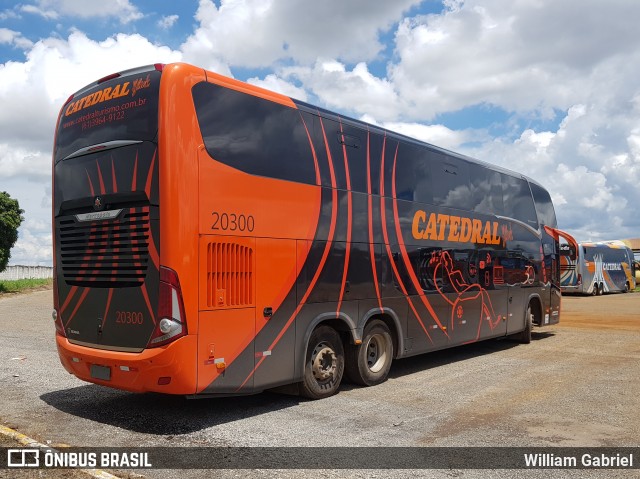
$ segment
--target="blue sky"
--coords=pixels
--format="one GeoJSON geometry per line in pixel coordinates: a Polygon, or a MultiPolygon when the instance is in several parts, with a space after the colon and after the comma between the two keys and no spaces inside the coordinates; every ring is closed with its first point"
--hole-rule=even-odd
{"type": "Polygon", "coordinates": [[[640,16],[640,3],[621,0],[506,1],[498,0],[395,0],[389,3],[366,0],[202,0],[198,1],[120,0],[99,3],[83,0],[25,0],[19,3],[0,1],[0,177],[0,188],[19,200],[27,215],[12,257],[11,264],[51,264],[50,197],[50,158],[54,124],[60,106],[73,91],[104,75],[143,64],[184,61],[301,99],[529,175],[550,189],[561,226],[582,241],[640,237],[640,218],[635,212],[640,181],[640,36],[636,34],[640,16]]]}

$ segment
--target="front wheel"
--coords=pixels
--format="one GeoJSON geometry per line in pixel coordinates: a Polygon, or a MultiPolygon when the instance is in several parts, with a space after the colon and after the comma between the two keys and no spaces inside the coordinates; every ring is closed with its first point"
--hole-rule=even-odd
{"type": "Polygon", "coordinates": [[[525,329],[521,332],[516,334],[515,337],[517,341],[523,344],[530,344],[532,337],[533,318],[533,314],[530,303],[526,309],[525,318],[525,329]]]}
{"type": "Polygon", "coordinates": [[[334,394],[338,391],[344,372],[344,350],[340,336],[334,329],[328,326],[320,326],[312,332],[307,348],[304,374],[301,386],[301,395],[311,399],[320,399],[328,397],[334,394]]]}
{"type": "Polygon", "coordinates": [[[367,324],[364,331],[362,344],[357,346],[349,344],[347,347],[347,359],[345,371],[349,379],[354,383],[365,386],[372,386],[384,382],[387,378],[391,365],[393,357],[393,341],[388,327],[382,320],[373,320],[367,324]]]}

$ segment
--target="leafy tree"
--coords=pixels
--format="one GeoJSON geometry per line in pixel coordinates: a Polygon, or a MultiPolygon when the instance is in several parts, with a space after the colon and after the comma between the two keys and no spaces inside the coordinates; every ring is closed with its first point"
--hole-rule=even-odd
{"type": "Polygon", "coordinates": [[[10,258],[10,250],[14,245],[18,238],[18,229],[24,218],[22,215],[25,211],[20,208],[17,200],[11,198],[7,192],[0,192],[0,272],[5,269],[10,258]]]}

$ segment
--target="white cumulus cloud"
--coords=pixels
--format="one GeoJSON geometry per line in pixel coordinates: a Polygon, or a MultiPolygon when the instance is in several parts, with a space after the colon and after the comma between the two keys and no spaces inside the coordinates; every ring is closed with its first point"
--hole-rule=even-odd
{"type": "Polygon", "coordinates": [[[38,0],[33,4],[25,4],[20,7],[23,12],[35,14],[39,15],[47,19],[54,20],[66,16],[83,18],[102,17],[117,17],[121,23],[127,23],[138,20],[143,16],[137,8],[128,0],[111,0],[107,5],[103,2],[80,0],[38,0]]]}

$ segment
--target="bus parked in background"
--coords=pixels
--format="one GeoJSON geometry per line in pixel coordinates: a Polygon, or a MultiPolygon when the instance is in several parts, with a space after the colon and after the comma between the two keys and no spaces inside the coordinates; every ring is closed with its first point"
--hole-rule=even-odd
{"type": "Polygon", "coordinates": [[[489,338],[510,336],[528,344],[533,327],[558,323],[560,316],[559,232],[549,192],[532,179],[193,66],[174,64],[150,66],[107,76],[73,95],[62,107],[57,126],[53,156],[54,316],[59,357],[66,370],[84,380],[129,391],[195,395],[249,394],[292,383],[304,397],[323,398],[337,392],[344,374],[357,384],[373,385],[386,380],[392,360],[489,338]]]}
{"type": "Polygon", "coordinates": [[[627,292],[636,288],[635,268],[633,251],[621,242],[586,242],[577,244],[577,249],[568,244],[561,244],[561,287],[563,293],[571,293],[591,295],[601,295],[605,293],[620,292],[627,292]]]}

